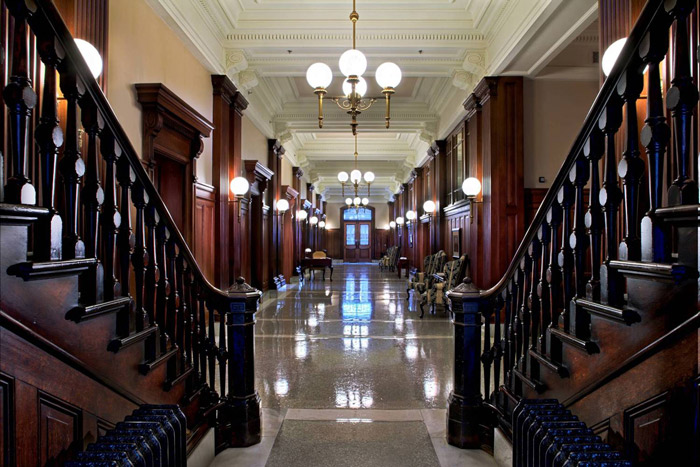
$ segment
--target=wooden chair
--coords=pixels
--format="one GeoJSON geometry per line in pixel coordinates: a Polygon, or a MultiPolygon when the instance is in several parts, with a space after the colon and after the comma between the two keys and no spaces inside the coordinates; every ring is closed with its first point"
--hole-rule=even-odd
{"type": "Polygon", "coordinates": [[[420,305],[421,313],[420,318],[424,317],[424,305],[429,304],[431,308],[431,313],[434,314],[436,306],[445,306],[447,303],[446,293],[457,285],[461,280],[464,274],[466,267],[466,256],[463,255],[458,259],[448,262],[444,265],[442,273],[437,273],[433,275],[433,285],[422,295],[420,305]]]}
{"type": "Polygon", "coordinates": [[[410,297],[410,291],[413,290],[415,291],[414,295],[421,295],[432,286],[434,274],[441,271],[446,260],[446,256],[445,251],[441,250],[432,255],[428,255],[424,260],[423,272],[418,272],[413,276],[409,282],[407,290],[407,301],[410,297]]]}

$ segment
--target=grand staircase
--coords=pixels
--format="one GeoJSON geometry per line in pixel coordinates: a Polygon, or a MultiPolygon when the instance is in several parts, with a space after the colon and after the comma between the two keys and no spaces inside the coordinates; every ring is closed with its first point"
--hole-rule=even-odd
{"type": "MultiPolygon", "coordinates": [[[[514,410],[519,402],[538,398],[561,402],[561,410],[568,410],[635,465],[697,465],[700,411],[698,259],[699,204],[697,178],[698,29],[697,0],[648,0],[614,68],[601,89],[572,147],[506,272],[497,284],[487,290],[478,290],[469,279],[449,293],[455,314],[455,385],[448,412],[448,441],[455,446],[493,450],[495,427],[506,440],[514,437],[514,410]]],[[[514,465],[527,465],[527,453],[514,452],[514,465]]]]}
{"type": "Polygon", "coordinates": [[[218,290],[207,281],[86,64],[52,1],[4,0],[2,8],[3,27],[9,25],[7,48],[2,55],[10,71],[3,95],[7,111],[7,180],[2,180],[0,198],[0,387],[2,466],[35,464],[38,451],[41,465],[60,464],[109,429],[141,404],[179,404],[187,417],[188,450],[192,449],[210,427],[216,428],[216,450],[260,442],[260,402],[253,385],[253,316],[261,294],[240,280],[227,291],[218,290]]]}

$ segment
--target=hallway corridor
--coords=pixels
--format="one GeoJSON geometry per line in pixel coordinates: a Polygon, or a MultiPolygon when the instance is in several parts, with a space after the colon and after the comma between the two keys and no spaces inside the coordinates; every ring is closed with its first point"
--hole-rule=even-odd
{"type": "Polygon", "coordinates": [[[332,281],[317,278],[289,286],[283,291],[266,293],[257,316],[256,333],[256,383],[263,406],[263,442],[259,445],[244,449],[230,449],[217,456],[214,465],[276,466],[353,465],[402,466],[493,465],[492,457],[481,451],[460,450],[447,445],[445,439],[445,409],[451,388],[453,351],[451,322],[442,309],[420,321],[417,301],[406,301],[406,280],[397,278],[394,272],[380,272],[376,264],[336,265],[332,281]]]}

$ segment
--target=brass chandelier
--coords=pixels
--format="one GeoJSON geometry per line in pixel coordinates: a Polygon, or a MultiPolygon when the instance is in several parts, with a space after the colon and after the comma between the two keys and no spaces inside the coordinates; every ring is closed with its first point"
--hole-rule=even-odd
{"type": "Polygon", "coordinates": [[[345,202],[348,207],[354,207],[356,210],[369,204],[369,199],[371,187],[371,183],[375,180],[374,172],[368,171],[363,174],[358,168],[357,134],[355,134],[354,168],[349,174],[344,171],[339,172],[337,177],[341,184],[342,190],[342,196],[345,197],[345,186],[349,179],[354,189],[354,198],[349,197],[345,199],[345,202]],[[361,198],[360,199],[359,192],[363,179],[367,187],[367,197],[361,198]]]}
{"type": "MultiPolygon", "coordinates": [[[[339,67],[342,74],[346,76],[343,86],[344,96],[330,98],[351,116],[351,126],[353,135],[357,135],[357,117],[361,112],[370,108],[380,97],[364,97],[367,90],[367,81],[361,76],[367,70],[367,60],[364,54],[356,48],[356,26],[359,16],[356,10],[356,1],[353,0],[353,10],[350,15],[353,27],[353,43],[352,48],[344,52],[339,59],[339,67]]],[[[318,112],[319,128],[323,128],[323,101],[333,77],[333,73],[330,67],[324,63],[319,62],[311,65],[307,70],[306,77],[308,82],[318,97],[318,112]]],[[[386,104],[385,124],[386,128],[390,128],[390,99],[402,77],[401,69],[395,64],[391,62],[385,62],[377,68],[375,77],[382,90],[386,104]]]]}

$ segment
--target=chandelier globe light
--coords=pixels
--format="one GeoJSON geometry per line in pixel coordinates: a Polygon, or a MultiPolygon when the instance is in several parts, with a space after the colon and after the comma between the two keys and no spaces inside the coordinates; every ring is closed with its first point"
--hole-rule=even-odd
{"type": "MultiPolygon", "coordinates": [[[[353,25],[352,42],[352,48],[345,51],[339,58],[338,65],[340,71],[345,77],[342,87],[344,96],[331,97],[338,107],[351,116],[351,128],[353,134],[357,134],[358,121],[356,117],[369,108],[382,97],[366,97],[367,87],[367,81],[361,76],[367,71],[368,63],[366,56],[356,48],[356,28],[359,18],[359,14],[356,10],[356,0],[353,0],[353,9],[349,17],[353,25]]],[[[402,76],[401,70],[395,63],[385,62],[378,67],[374,77],[381,88],[386,103],[385,126],[389,129],[391,116],[390,101],[391,97],[395,92],[395,88],[400,84],[402,76]]],[[[323,101],[332,80],[332,70],[328,65],[319,62],[311,65],[307,70],[307,81],[318,97],[318,116],[319,128],[323,128],[323,101]]]]}
{"type": "Polygon", "coordinates": [[[352,183],[358,183],[362,178],[362,174],[360,170],[356,169],[350,173],[350,179],[352,183]]]}
{"type": "Polygon", "coordinates": [[[355,149],[354,156],[354,164],[355,168],[349,173],[342,171],[338,173],[337,177],[341,184],[342,190],[342,196],[345,197],[345,186],[348,181],[349,180],[353,187],[354,193],[354,198],[349,197],[345,199],[345,204],[349,207],[353,206],[357,209],[369,205],[369,197],[371,193],[371,185],[375,178],[375,174],[370,171],[363,173],[358,169],[358,160],[357,137],[355,133],[354,138],[355,149]],[[363,198],[360,197],[359,192],[363,180],[367,187],[367,196],[363,198]]]}
{"type": "Polygon", "coordinates": [[[349,197],[345,199],[345,203],[347,206],[351,206],[353,202],[352,198],[349,197]]]}
{"type": "Polygon", "coordinates": [[[363,197],[361,201],[362,201],[362,205],[365,206],[369,205],[369,199],[367,197],[363,197]]]}
{"type": "Polygon", "coordinates": [[[349,177],[348,173],[344,171],[342,171],[338,173],[338,180],[342,183],[344,183],[348,181],[349,177]]]}

